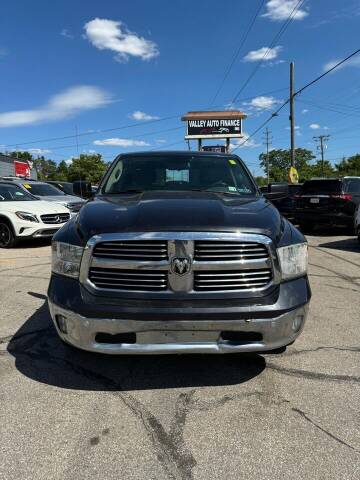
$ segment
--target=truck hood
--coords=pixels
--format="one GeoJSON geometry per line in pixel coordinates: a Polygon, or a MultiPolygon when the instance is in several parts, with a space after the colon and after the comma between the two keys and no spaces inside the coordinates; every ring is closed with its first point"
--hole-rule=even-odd
{"type": "Polygon", "coordinates": [[[18,201],[4,202],[0,202],[0,214],[1,211],[14,213],[18,211],[26,212],[36,214],[38,215],[56,213],[69,213],[69,210],[63,206],[58,204],[41,200],[36,201],[18,201]]]}
{"type": "Polygon", "coordinates": [[[104,233],[152,231],[213,231],[230,232],[239,231],[266,235],[275,240],[281,235],[283,227],[283,220],[277,209],[268,201],[264,198],[259,196],[244,197],[205,192],[146,192],[142,194],[98,196],[91,200],[81,209],[77,218],[78,231],[85,242],[93,235],[104,233]]]}

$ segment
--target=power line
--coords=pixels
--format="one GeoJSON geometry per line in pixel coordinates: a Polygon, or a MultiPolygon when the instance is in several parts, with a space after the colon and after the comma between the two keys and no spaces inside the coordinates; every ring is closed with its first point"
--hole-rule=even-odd
{"type": "MultiPolygon", "coordinates": [[[[99,129],[83,132],[78,133],[77,137],[92,136],[97,135],[101,133],[107,133],[113,131],[121,130],[143,126],[155,123],[159,123],[165,121],[177,118],[181,116],[183,112],[175,115],[169,116],[154,120],[148,121],[146,123],[142,122],[138,122],[122,126],[104,129],[99,129]]],[[[18,143],[4,145],[4,148],[15,147],[23,145],[29,145],[51,141],[65,140],[67,139],[76,138],[76,135],[69,135],[65,136],[57,137],[53,137],[42,139],[32,140],[25,142],[16,142],[18,143]]],[[[252,99],[259,95],[264,96],[283,91],[288,89],[284,88],[273,90],[244,98],[240,101],[247,101],[252,99]]],[[[166,129],[156,132],[159,133],[164,133],[172,129],[166,129]]],[[[137,135],[139,137],[146,135],[148,135],[145,133],[137,135]]],[[[211,108],[223,107],[223,105],[218,105],[211,108]]],[[[173,130],[183,128],[181,127],[175,127],[173,130]]],[[[135,136],[132,136],[133,139],[135,136]]]]}
{"type": "MultiPolygon", "coordinates": [[[[360,49],[358,49],[352,53],[322,74],[317,77],[313,80],[308,83],[294,93],[293,98],[300,94],[305,90],[320,80],[333,71],[341,65],[359,53],[360,49]]],[[[248,136],[246,138],[243,142],[237,145],[233,150],[234,151],[241,147],[243,145],[251,138],[263,128],[276,116],[278,116],[279,112],[291,101],[289,97],[280,107],[253,132],[248,136]]]]}
{"type": "Polygon", "coordinates": [[[232,100],[231,104],[233,104],[237,101],[239,96],[243,91],[257,72],[260,67],[262,63],[268,55],[275,44],[281,37],[283,35],[293,19],[298,9],[301,7],[305,0],[298,0],[298,2],[295,6],[291,12],[288,17],[282,25],[280,29],[274,37],[266,51],[263,56],[254,68],[242,86],[238,91],[232,100]]]}
{"type": "Polygon", "coordinates": [[[222,88],[232,69],[245,43],[252,29],[259,14],[263,7],[265,0],[261,0],[261,1],[256,11],[254,16],[250,22],[246,31],[243,36],[237,49],[234,54],[232,59],[228,67],[212,100],[210,105],[212,105],[216,100],[222,88]]]}

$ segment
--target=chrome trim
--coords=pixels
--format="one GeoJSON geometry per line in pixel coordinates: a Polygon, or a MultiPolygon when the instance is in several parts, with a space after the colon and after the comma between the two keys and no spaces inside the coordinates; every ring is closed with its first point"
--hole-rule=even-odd
{"type": "MultiPolygon", "coordinates": [[[[281,273],[275,246],[271,239],[265,235],[244,233],[240,231],[234,232],[142,232],[108,233],[92,236],[85,246],[81,264],[79,280],[81,284],[93,293],[106,296],[110,294],[122,297],[136,297],[136,291],[130,291],[115,289],[99,289],[87,278],[90,266],[106,268],[146,269],[169,270],[169,284],[171,288],[160,292],[147,292],[154,298],[170,297],[181,294],[189,297],[193,296],[197,298],[214,298],[218,295],[229,298],[234,297],[238,298],[259,296],[264,292],[279,284],[281,280],[281,273]],[[272,268],[273,278],[265,287],[248,289],[201,292],[193,290],[193,271],[200,270],[235,270],[240,268],[246,269],[272,268]],[[169,259],[158,261],[134,261],[99,258],[91,256],[96,243],[102,242],[121,241],[127,240],[168,240],[169,259]],[[269,253],[269,259],[249,259],[222,262],[193,260],[195,240],[213,240],[255,242],[265,245],[269,253]],[[174,256],[190,257],[192,264],[192,270],[190,275],[172,277],[170,265],[174,256]]],[[[144,294],[140,290],[138,294],[144,294]]]]}
{"type": "Polygon", "coordinates": [[[260,352],[278,348],[294,341],[300,334],[303,329],[308,311],[308,305],[302,306],[276,317],[266,319],[238,320],[222,320],[220,316],[219,320],[170,320],[166,321],[101,318],[88,318],[58,306],[49,300],[49,309],[58,335],[66,342],[84,350],[109,354],[163,354],[196,353],[218,354],[238,352],[260,352]],[[235,344],[229,341],[225,341],[220,338],[221,331],[261,332],[263,340],[239,344],[235,344]],[[100,332],[113,334],[133,332],[137,333],[137,343],[131,344],[122,343],[118,344],[99,343],[95,341],[96,334],[100,332]],[[56,315],[63,315],[67,320],[68,333],[64,334],[59,330],[56,320],[56,315]],[[300,328],[294,332],[293,323],[297,316],[302,316],[302,322],[300,328]],[[168,337],[168,342],[164,342],[164,338],[168,337]]]}

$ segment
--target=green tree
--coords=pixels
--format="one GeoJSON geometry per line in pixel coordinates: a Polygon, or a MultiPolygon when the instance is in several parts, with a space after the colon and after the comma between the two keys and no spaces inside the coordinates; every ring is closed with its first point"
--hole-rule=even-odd
{"type": "Polygon", "coordinates": [[[68,169],[68,180],[72,182],[80,179],[82,180],[86,180],[94,184],[98,184],[106,170],[107,165],[102,159],[101,154],[81,154],[79,158],[73,158],[71,164],[68,169]]]}
{"type": "Polygon", "coordinates": [[[356,154],[348,158],[343,158],[341,162],[339,164],[335,164],[335,166],[340,176],[350,175],[351,176],[360,176],[360,154],[356,154]]]}
{"type": "MultiPolygon", "coordinates": [[[[290,150],[280,149],[274,149],[269,152],[270,180],[274,182],[288,181],[288,174],[291,164],[291,154],[290,150]]],[[[311,167],[310,163],[315,157],[312,151],[298,147],[295,151],[295,158],[297,170],[301,179],[311,177],[311,167]]],[[[267,168],[266,153],[261,153],[259,157],[260,164],[266,174],[267,168]]]]}
{"type": "Polygon", "coordinates": [[[43,156],[42,156],[33,160],[35,169],[36,169],[38,175],[38,179],[41,180],[45,180],[52,179],[56,172],[57,165],[56,164],[53,160],[48,160],[43,156]]]}
{"type": "Polygon", "coordinates": [[[255,179],[256,182],[259,187],[261,187],[267,185],[267,179],[264,177],[260,176],[256,176],[255,179]]]}
{"type": "Polygon", "coordinates": [[[69,167],[67,163],[63,160],[57,166],[56,171],[54,174],[51,179],[54,180],[62,181],[66,181],[68,180],[69,172],[69,167]]]}
{"type": "Polygon", "coordinates": [[[30,152],[26,151],[13,151],[11,152],[7,152],[6,155],[8,155],[14,158],[16,158],[20,160],[31,161],[33,161],[34,160],[32,155],[30,152]]]}
{"type": "Polygon", "coordinates": [[[337,176],[337,173],[334,168],[329,161],[325,160],[323,161],[319,160],[315,163],[316,164],[311,166],[309,172],[311,177],[333,177],[337,176]]]}

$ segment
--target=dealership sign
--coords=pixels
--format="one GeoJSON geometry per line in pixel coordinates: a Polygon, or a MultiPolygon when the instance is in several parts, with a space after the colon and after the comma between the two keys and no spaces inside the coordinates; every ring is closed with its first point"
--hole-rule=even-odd
{"type": "Polygon", "coordinates": [[[185,139],[221,138],[238,138],[243,136],[242,131],[242,120],[245,116],[242,112],[227,111],[223,112],[190,112],[181,119],[186,122],[186,132],[185,139]]]}

